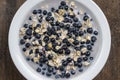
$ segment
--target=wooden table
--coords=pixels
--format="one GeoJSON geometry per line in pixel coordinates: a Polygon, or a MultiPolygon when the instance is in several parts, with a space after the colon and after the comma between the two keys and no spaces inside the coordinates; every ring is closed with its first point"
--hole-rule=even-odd
{"type": "MultiPolygon", "coordinates": [[[[110,55],[108,60],[107,63],[104,68],[101,72],[94,80],[120,80],[120,39],[119,41],[120,37],[120,0],[94,0],[101,8],[107,17],[110,25],[112,37],[112,43],[110,55]]],[[[10,55],[8,48],[8,33],[10,24],[14,15],[17,10],[24,2],[24,0],[0,0],[0,80],[25,80],[25,79],[18,71],[12,61],[10,55]]]]}

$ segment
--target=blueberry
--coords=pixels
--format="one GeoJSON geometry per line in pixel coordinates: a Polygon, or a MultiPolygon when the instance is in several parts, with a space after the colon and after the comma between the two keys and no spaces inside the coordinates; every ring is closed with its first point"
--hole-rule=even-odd
{"type": "Polygon", "coordinates": [[[93,33],[93,29],[92,28],[88,28],[87,31],[88,33],[92,34],[93,33]]]}
{"type": "Polygon", "coordinates": [[[52,20],[50,21],[54,21],[55,20],[54,17],[49,18],[52,20]]]}
{"type": "Polygon", "coordinates": [[[24,28],[28,28],[28,24],[24,24],[24,28]]]}
{"type": "Polygon", "coordinates": [[[80,20],[76,17],[73,18],[74,22],[78,22],[80,20]]]}
{"type": "Polygon", "coordinates": [[[20,42],[21,45],[25,44],[25,40],[23,39],[21,39],[20,42]]]}
{"type": "Polygon", "coordinates": [[[60,66],[59,69],[60,71],[64,71],[64,67],[62,66],[60,66]]]}
{"type": "Polygon", "coordinates": [[[42,38],[41,37],[41,35],[37,33],[36,35],[35,33],[35,37],[38,39],[42,38]]]}
{"type": "Polygon", "coordinates": [[[54,6],[53,8],[52,6],[51,11],[54,12],[55,10],[54,6]]]}
{"type": "Polygon", "coordinates": [[[48,67],[48,72],[50,72],[50,73],[54,71],[54,68],[52,67],[48,67]]]}
{"type": "Polygon", "coordinates": [[[64,21],[65,23],[69,22],[69,18],[65,18],[64,21]]]}
{"type": "Polygon", "coordinates": [[[47,11],[45,9],[43,12],[43,15],[46,15],[47,13],[47,11]]]}
{"type": "Polygon", "coordinates": [[[60,54],[64,53],[63,52],[63,49],[59,49],[58,52],[60,54]]]}
{"type": "Polygon", "coordinates": [[[41,27],[41,25],[39,24],[37,24],[36,27],[41,27]]]}
{"type": "Polygon", "coordinates": [[[69,7],[67,5],[63,8],[67,11],[69,7]]]}
{"type": "Polygon", "coordinates": [[[68,49],[66,49],[65,52],[66,55],[69,55],[71,51],[68,49]]]}
{"type": "Polygon", "coordinates": [[[39,19],[40,24],[42,21],[42,19],[39,19]]]}
{"type": "Polygon", "coordinates": [[[30,61],[30,58],[26,58],[27,61],[30,61]]]}
{"type": "Polygon", "coordinates": [[[55,77],[56,79],[60,78],[60,75],[56,75],[55,77]]]}
{"type": "Polygon", "coordinates": [[[90,51],[87,51],[86,54],[86,56],[90,56],[91,55],[90,51]]]}
{"type": "Polygon", "coordinates": [[[87,39],[86,44],[90,44],[90,40],[88,40],[87,39]]]}
{"type": "Polygon", "coordinates": [[[89,59],[86,57],[84,57],[83,60],[86,61],[89,59]]]}
{"type": "Polygon", "coordinates": [[[79,36],[79,32],[77,30],[74,34],[76,37],[79,36]]]}
{"type": "Polygon", "coordinates": [[[73,59],[69,57],[67,59],[68,62],[71,62],[73,59]]]}
{"type": "Polygon", "coordinates": [[[91,39],[92,42],[96,42],[97,38],[94,36],[92,36],[91,39]]]}
{"type": "Polygon", "coordinates": [[[96,31],[94,31],[94,35],[98,35],[98,32],[96,31]]]}
{"type": "Polygon", "coordinates": [[[77,24],[77,28],[81,28],[82,26],[81,22],[78,22],[77,24]]]}
{"type": "Polygon", "coordinates": [[[65,29],[69,29],[70,28],[70,24],[66,24],[65,27],[65,29]]]}
{"type": "Polygon", "coordinates": [[[59,6],[59,9],[64,9],[64,6],[59,6]]]}
{"type": "Polygon", "coordinates": [[[44,73],[46,72],[42,72],[42,75],[46,74],[44,73]]]}
{"type": "Polygon", "coordinates": [[[93,60],[95,58],[91,57],[90,56],[90,60],[93,60]]]}
{"type": "Polygon", "coordinates": [[[45,67],[41,69],[44,71],[47,69],[45,67]]]}
{"type": "Polygon", "coordinates": [[[92,50],[92,46],[91,45],[87,45],[87,49],[90,50],[92,50]]]}
{"type": "Polygon", "coordinates": [[[81,63],[82,61],[81,57],[80,59],[79,57],[77,60],[78,63],[81,63]]]}
{"type": "Polygon", "coordinates": [[[41,69],[39,68],[38,67],[36,71],[38,72],[41,72],[41,69]]]}
{"type": "Polygon", "coordinates": [[[76,51],[80,51],[80,47],[74,47],[76,51]]]}
{"type": "Polygon", "coordinates": [[[66,4],[66,2],[65,1],[61,1],[60,5],[61,4],[63,6],[67,5],[66,4]]]}
{"type": "Polygon", "coordinates": [[[78,67],[81,68],[82,67],[82,63],[78,63],[78,67]]]}
{"type": "Polygon", "coordinates": [[[70,78],[70,73],[66,73],[65,76],[66,78],[70,78]]]}
{"type": "Polygon", "coordinates": [[[29,43],[27,43],[25,44],[26,48],[28,48],[32,45],[29,43]]]}
{"type": "Polygon", "coordinates": [[[25,52],[26,50],[26,48],[24,48],[21,50],[25,52]]]}
{"type": "Polygon", "coordinates": [[[72,33],[67,33],[67,35],[70,39],[72,37],[72,33]]]}
{"type": "Polygon", "coordinates": [[[72,45],[70,44],[72,43],[68,42],[66,44],[68,47],[72,45]]]}
{"type": "Polygon", "coordinates": [[[29,17],[29,20],[32,20],[32,17],[29,17]]]}
{"type": "Polygon", "coordinates": [[[71,74],[74,75],[76,74],[76,71],[75,70],[71,70],[71,74]]]}
{"type": "Polygon", "coordinates": [[[49,54],[48,57],[48,58],[50,61],[53,57],[54,56],[49,54]]]}
{"type": "Polygon", "coordinates": [[[49,37],[47,36],[45,36],[44,39],[45,42],[48,42],[49,41],[49,37]]]}
{"type": "Polygon", "coordinates": [[[61,23],[58,25],[62,28],[65,26],[63,25],[65,24],[61,23]]]}
{"type": "Polygon", "coordinates": [[[84,21],[87,21],[89,18],[89,16],[85,15],[83,18],[84,21]]]}
{"type": "Polygon", "coordinates": [[[67,45],[63,45],[62,48],[62,49],[66,50],[67,49],[67,45]]]}
{"type": "Polygon", "coordinates": [[[46,21],[50,21],[52,19],[48,16],[44,19],[46,19],[46,21]]]}
{"type": "Polygon", "coordinates": [[[78,66],[78,62],[74,61],[74,66],[78,66]]]}
{"type": "Polygon", "coordinates": [[[33,10],[33,14],[37,14],[37,10],[33,10]]]}
{"type": "Polygon", "coordinates": [[[79,45],[79,41],[77,40],[76,40],[72,43],[75,45],[79,45]]]}
{"type": "Polygon", "coordinates": [[[56,39],[52,38],[50,40],[52,43],[56,41],[54,40],[56,39]]]}
{"type": "Polygon", "coordinates": [[[41,8],[40,10],[39,8],[38,13],[41,14],[42,12],[41,8]]]}
{"type": "Polygon", "coordinates": [[[31,36],[32,34],[32,30],[31,29],[27,29],[26,32],[27,35],[31,36]]]}
{"type": "Polygon", "coordinates": [[[65,76],[65,72],[62,72],[60,76],[62,78],[66,77],[65,76]]]}
{"type": "Polygon", "coordinates": [[[38,65],[41,67],[43,67],[43,64],[41,63],[38,65]]]}
{"type": "Polygon", "coordinates": [[[29,54],[32,54],[33,52],[33,50],[31,50],[30,49],[29,54]]]}
{"type": "Polygon", "coordinates": [[[63,41],[63,43],[67,43],[68,41],[66,37],[65,39],[63,39],[62,43],[63,41]]]}
{"type": "Polygon", "coordinates": [[[67,61],[63,61],[62,64],[63,66],[67,66],[68,62],[67,61]]]}
{"type": "Polygon", "coordinates": [[[46,74],[47,78],[48,77],[52,76],[52,73],[51,75],[48,71],[46,74]]]}
{"type": "Polygon", "coordinates": [[[84,35],[84,32],[83,31],[79,31],[79,35],[82,36],[84,35]]]}
{"type": "Polygon", "coordinates": [[[52,13],[50,12],[49,11],[47,15],[49,16],[52,16],[52,13]]]}
{"type": "Polygon", "coordinates": [[[83,69],[79,69],[79,72],[83,72],[83,69]]]}

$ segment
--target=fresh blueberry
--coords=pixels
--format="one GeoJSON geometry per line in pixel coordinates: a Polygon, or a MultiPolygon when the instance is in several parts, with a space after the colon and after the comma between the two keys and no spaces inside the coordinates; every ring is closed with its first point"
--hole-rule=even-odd
{"type": "Polygon", "coordinates": [[[83,69],[79,69],[79,72],[83,72],[83,69]]]}
{"type": "Polygon", "coordinates": [[[50,21],[52,19],[48,16],[44,19],[46,19],[46,21],[50,21]]]}
{"type": "Polygon", "coordinates": [[[54,56],[49,54],[48,57],[48,58],[50,61],[53,57],[54,56]]]}
{"type": "Polygon", "coordinates": [[[52,16],[52,13],[50,12],[49,11],[47,15],[49,16],[52,16]]]}
{"type": "Polygon", "coordinates": [[[56,79],[60,78],[60,75],[56,75],[55,77],[56,79]]]}
{"type": "Polygon", "coordinates": [[[73,44],[75,45],[79,45],[79,41],[78,40],[74,40],[73,44]]]}
{"type": "Polygon", "coordinates": [[[77,60],[78,63],[81,63],[82,61],[81,57],[80,59],[79,57],[77,60]]]}
{"type": "Polygon", "coordinates": [[[52,6],[51,11],[54,12],[55,10],[54,6],[53,8],[52,6]]]}
{"type": "Polygon", "coordinates": [[[29,43],[27,43],[25,44],[26,48],[28,48],[32,45],[29,43]]]}
{"type": "Polygon", "coordinates": [[[64,9],[64,6],[59,6],[58,8],[60,9],[64,9]]]}
{"type": "Polygon", "coordinates": [[[68,62],[67,61],[63,61],[62,64],[63,66],[67,66],[68,62]]]}
{"type": "Polygon", "coordinates": [[[41,63],[38,65],[41,67],[43,67],[43,64],[41,63]]]}
{"type": "MultiPolygon", "coordinates": [[[[59,25],[62,29],[64,26],[64,25],[65,24],[61,23],[59,25]]],[[[55,24],[57,25],[59,24],[55,24]]]]}
{"type": "Polygon", "coordinates": [[[91,45],[87,45],[87,49],[90,50],[92,50],[92,46],[91,45]]]}
{"type": "Polygon", "coordinates": [[[86,14],[83,18],[84,21],[87,21],[89,18],[88,14],[87,16],[86,14]]]}
{"type": "Polygon", "coordinates": [[[67,11],[69,7],[67,5],[63,8],[67,11]]]}
{"type": "Polygon", "coordinates": [[[94,36],[92,36],[91,39],[92,42],[96,42],[97,38],[94,36]]]}
{"type": "Polygon", "coordinates": [[[79,31],[79,35],[82,36],[84,35],[84,32],[83,31],[79,31]]]}
{"type": "Polygon", "coordinates": [[[78,22],[80,20],[76,17],[73,18],[74,22],[78,22]]]}
{"type": "Polygon", "coordinates": [[[42,12],[41,8],[40,10],[39,8],[38,13],[41,14],[42,12]]]}
{"type": "Polygon", "coordinates": [[[42,75],[46,74],[44,73],[46,72],[42,72],[42,75]]]}
{"type": "Polygon", "coordinates": [[[78,62],[74,61],[74,66],[78,66],[78,62]]]}
{"type": "Polygon", "coordinates": [[[88,28],[87,31],[88,33],[92,34],[93,33],[93,29],[92,28],[88,28]]]}
{"type": "Polygon", "coordinates": [[[33,10],[33,14],[37,14],[37,10],[33,10]]]}
{"type": "Polygon", "coordinates": [[[21,39],[20,42],[21,45],[25,44],[25,40],[23,39],[21,39]]]}
{"type": "Polygon", "coordinates": [[[51,75],[48,71],[46,74],[47,78],[48,77],[52,76],[52,73],[51,75]]]}
{"type": "Polygon", "coordinates": [[[66,5],[66,2],[65,1],[61,1],[61,5],[64,6],[66,5]]]}
{"type": "Polygon", "coordinates": [[[90,56],[90,60],[93,60],[95,58],[91,57],[90,56]]]}
{"type": "Polygon", "coordinates": [[[39,68],[38,67],[36,71],[38,72],[41,72],[41,69],[39,68]]]}
{"type": "Polygon", "coordinates": [[[63,49],[59,49],[58,52],[60,54],[64,53],[63,52],[63,49]]]}
{"type": "Polygon", "coordinates": [[[43,15],[46,15],[47,13],[47,11],[45,10],[43,10],[43,15]]]}
{"type": "Polygon", "coordinates": [[[64,71],[64,67],[62,66],[60,66],[59,69],[60,71],[64,71]]]}
{"type": "Polygon", "coordinates": [[[31,36],[32,34],[32,30],[31,29],[27,29],[26,32],[27,35],[31,36]]]}
{"type": "Polygon", "coordinates": [[[90,44],[90,40],[88,40],[87,39],[86,44],[90,44]]]}
{"type": "Polygon", "coordinates": [[[94,35],[98,35],[98,32],[96,31],[94,31],[94,35]]]}
{"type": "Polygon", "coordinates": [[[49,41],[49,37],[47,36],[45,36],[44,39],[45,42],[48,42],[49,41]]]}
{"type": "Polygon", "coordinates": [[[68,41],[66,37],[65,39],[63,39],[62,43],[63,41],[63,43],[67,43],[68,41]]]}
{"type": "Polygon", "coordinates": [[[45,67],[41,69],[44,71],[47,69],[45,67]]]}
{"type": "Polygon", "coordinates": [[[82,67],[82,63],[78,63],[78,67],[81,68],[82,67]]]}
{"type": "Polygon", "coordinates": [[[25,52],[26,50],[26,48],[21,49],[25,52]]]}
{"type": "Polygon", "coordinates": [[[80,47],[75,47],[73,48],[77,51],[80,51],[80,47]]]}
{"type": "Polygon", "coordinates": [[[86,57],[84,57],[83,60],[86,61],[89,59],[86,57]]]}
{"type": "Polygon", "coordinates": [[[74,75],[76,74],[76,71],[75,70],[71,70],[71,74],[74,75]]]}
{"type": "Polygon", "coordinates": [[[65,52],[66,55],[69,55],[71,51],[68,49],[66,49],[65,52]]]}
{"type": "Polygon", "coordinates": [[[90,51],[87,51],[86,54],[86,56],[90,56],[91,55],[90,51]]]}
{"type": "Polygon", "coordinates": [[[68,35],[70,39],[72,37],[72,33],[68,32],[70,33],[67,33],[67,37],[68,35]]]}
{"type": "Polygon", "coordinates": [[[50,72],[50,73],[54,71],[54,68],[52,67],[48,67],[48,72],[50,72]]]}
{"type": "Polygon", "coordinates": [[[41,37],[41,35],[39,34],[35,34],[35,37],[38,39],[42,38],[41,37]]]}
{"type": "Polygon", "coordinates": [[[71,62],[73,59],[69,57],[67,59],[68,62],[71,62]]]}
{"type": "Polygon", "coordinates": [[[28,24],[24,24],[24,27],[27,28],[28,28],[28,24]]]}
{"type": "Polygon", "coordinates": [[[66,73],[65,76],[66,78],[70,78],[70,73],[66,73]]]}

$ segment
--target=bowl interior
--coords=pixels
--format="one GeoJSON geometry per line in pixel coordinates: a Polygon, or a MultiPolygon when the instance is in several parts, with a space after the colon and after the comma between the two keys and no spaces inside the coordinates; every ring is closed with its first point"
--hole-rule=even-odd
{"type": "MultiPolygon", "coordinates": [[[[22,52],[19,45],[19,30],[21,26],[23,26],[24,23],[28,23],[30,22],[26,22],[26,21],[31,14],[32,10],[41,8],[45,9],[46,8],[42,6],[48,6],[48,9],[50,9],[49,5],[50,6],[54,7],[58,6],[59,2],[63,0],[56,1],[58,0],[37,0],[35,1],[27,1],[19,10],[14,18],[12,23],[11,26],[9,40],[9,45],[12,58],[16,58],[16,60],[14,59],[12,60],[16,63],[15,64],[19,70],[23,75],[24,76],[28,79],[33,80],[53,80],[52,78],[48,78],[44,76],[41,75],[35,71],[35,70],[37,66],[38,65],[32,64],[34,63],[28,62],[26,61],[25,57],[22,52]],[[19,52],[18,53],[16,56],[15,52],[19,52]],[[15,49],[11,49],[11,47],[13,48],[15,49]],[[19,22],[16,21],[20,20],[19,21],[19,22]],[[16,26],[17,24],[17,28],[16,26]],[[24,13],[21,13],[22,12],[24,13]],[[25,70],[27,71],[24,71],[25,70]]],[[[86,79],[89,80],[91,77],[89,79],[89,77],[85,79],[86,74],[87,74],[88,77],[88,74],[92,73],[95,71],[90,71],[95,68],[94,64],[96,64],[102,54],[101,53],[103,45],[103,41],[106,41],[102,39],[104,38],[103,35],[103,29],[101,29],[105,26],[101,25],[100,18],[99,16],[99,20],[98,18],[99,14],[97,14],[93,11],[99,11],[99,9],[98,8],[93,10],[92,6],[94,7],[98,7],[93,3],[91,3],[93,2],[88,0],[84,1],[81,1],[77,0],[75,1],[77,6],[78,6],[78,9],[82,9],[83,11],[87,13],[92,17],[93,21],[94,28],[98,30],[99,34],[97,38],[97,41],[93,49],[92,55],[94,58],[94,60],[91,66],[85,69],[86,70],[82,73],[75,76],[77,77],[71,77],[70,80],[76,79],[75,80],[81,79],[82,80],[86,80],[86,79]]],[[[100,13],[100,17],[102,14],[102,17],[104,17],[102,13],[101,15],[100,13]]],[[[93,77],[92,75],[92,78],[96,76],[94,75],[93,77]]],[[[106,24],[105,24],[105,25],[109,26],[106,24]]],[[[109,29],[108,32],[109,34],[109,29]]],[[[109,46],[108,49],[109,51],[109,46]]],[[[108,36],[109,38],[109,35],[108,36]]]]}

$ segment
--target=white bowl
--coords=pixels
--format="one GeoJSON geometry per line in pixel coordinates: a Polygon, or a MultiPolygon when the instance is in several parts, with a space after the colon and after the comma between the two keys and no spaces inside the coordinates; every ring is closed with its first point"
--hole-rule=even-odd
{"type": "MultiPolygon", "coordinates": [[[[53,79],[45,77],[37,73],[28,63],[25,59],[22,53],[21,52],[19,45],[19,30],[22,25],[24,21],[26,16],[28,16],[28,14],[33,8],[35,6],[39,3],[40,3],[44,0],[28,0],[23,4],[17,12],[13,19],[10,27],[9,36],[9,47],[12,59],[17,68],[24,77],[29,80],[53,80],[53,79]]],[[[105,16],[99,7],[91,0],[75,0],[77,1],[83,6],[90,11],[90,13],[95,20],[98,25],[99,25],[100,29],[100,36],[101,42],[99,44],[99,50],[95,58],[95,60],[92,64],[86,71],[79,75],[66,80],[92,80],[101,70],[105,64],[108,58],[111,44],[111,38],[109,26],[105,16]]],[[[52,1],[48,0],[50,1],[48,3],[52,1]]]]}

